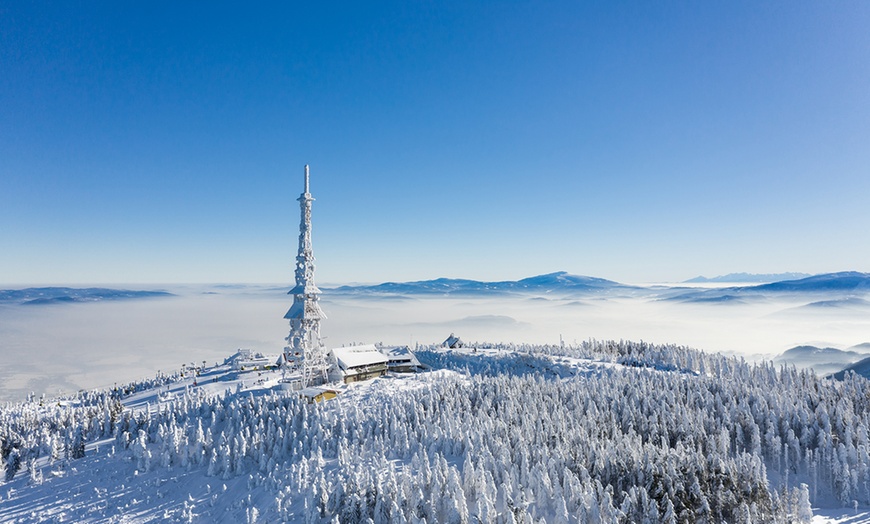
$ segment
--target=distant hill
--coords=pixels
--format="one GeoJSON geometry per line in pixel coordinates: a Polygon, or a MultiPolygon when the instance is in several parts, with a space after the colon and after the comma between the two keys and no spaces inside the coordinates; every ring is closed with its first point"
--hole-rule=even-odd
{"type": "Polygon", "coordinates": [[[790,272],[770,274],[760,274],[742,273],[732,273],[725,275],[709,278],[700,276],[684,281],[686,283],[767,283],[788,280],[794,280],[809,277],[812,275],[804,273],[790,272]]]}
{"type": "Polygon", "coordinates": [[[729,304],[743,304],[747,302],[745,300],[737,296],[729,294],[718,295],[695,297],[691,297],[689,301],[697,303],[729,304]]]}
{"type": "Polygon", "coordinates": [[[866,309],[870,308],[870,301],[855,297],[850,297],[846,298],[830,300],[818,301],[810,303],[800,307],[800,309],[866,309]]]}
{"type": "Polygon", "coordinates": [[[809,345],[802,345],[791,348],[775,358],[775,361],[791,360],[798,359],[818,359],[843,358],[853,357],[857,359],[862,359],[866,352],[861,352],[849,350],[845,350],[829,347],[820,347],[809,345]]]}
{"type": "Polygon", "coordinates": [[[799,369],[811,368],[817,373],[822,375],[838,371],[851,364],[864,358],[868,354],[855,351],[846,351],[835,348],[822,348],[814,346],[796,346],[773,358],[774,363],[792,365],[799,369]]]}
{"type": "Polygon", "coordinates": [[[754,286],[748,289],[759,291],[792,292],[846,291],[855,292],[870,292],[870,274],[858,272],[838,272],[836,273],[822,274],[796,280],[789,280],[754,286]]]}
{"type": "Polygon", "coordinates": [[[866,307],[870,306],[870,302],[864,299],[853,297],[841,299],[815,302],[806,305],[808,306],[817,307],[866,307]]]}
{"type": "Polygon", "coordinates": [[[851,371],[866,378],[870,378],[870,357],[867,357],[852,364],[837,372],[832,374],[831,377],[839,380],[843,380],[846,374],[851,371]]]}
{"type": "Polygon", "coordinates": [[[171,293],[163,291],[153,291],[95,288],[43,287],[45,288],[29,288],[13,290],[0,290],[0,303],[15,303],[23,305],[41,305],[83,302],[92,302],[108,300],[119,300],[175,296],[171,293]]]}
{"type": "Polygon", "coordinates": [[[812,368],[816,373],[823,374],[833,373],[864,358],[868,353],[827,347],[822,348],[809,345],[804,345],[791,348],[773,359],[774,363],[779,364],[793,365],[799,369],[812,368]]]}
{"type": "Polygon", "coordinates": [[[566,292],[594,292],[617,288],[626,289],[639,289],[605,279],[573,275],[563,271],[526,278],[521,280],[488,282],[474,280],[441,278],[432,280],[399,283],[389,282],[376,285],[344,286],[324,290],[332,293],[347,294],[395,294],[412,295],[416,294],[433,295],[485,295],[532,292],[541,293],[566,292]]]}
{"type": "MultiPolygon", "coordinates": [[[[706,303],[726,302],[733,301],[737,298],[749,299],[769,296],[802,293],[828,293],[832,295],[852,299],[854,294],[870,294],[870,273],[852,272],[839,272],[835,273],[817,275],[795,280],[788,280],[751,286],[733,287],[726,287],[714,289],[681,289],[679,294],[667,297],[668,300],[685,302],[706,303]]],[[[826,307],[838,306],[861,307],[863,299],[842,301],[831,299],[815,303],[812,307],[826,307]]]]}

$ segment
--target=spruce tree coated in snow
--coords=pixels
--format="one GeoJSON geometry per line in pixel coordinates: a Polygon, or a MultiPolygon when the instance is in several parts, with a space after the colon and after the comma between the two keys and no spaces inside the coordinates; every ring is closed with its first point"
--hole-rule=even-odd
{"type": "Polygon", "coordinates": [[[798,521],[802,523],[808,523],[812,521],[813,514],[809,498],[809,492],[807,484],[801,483],[798,494],[796,512],[798,521]]]}
{"type": "Polygon", "coordinates": [[[390,508],[389,512],[390,516],[390,524],[403,524],[407,522],[407,520],[401,509],[395,499],[390,500],[390,508]]]}
{"type": "Polygon", "coordinates": [[[21,466],[21,459],[20,452],[17,448],[13,448],[6,459],[5,477],[6,481],[11,481],[20,468],[21,466]]]}
{"type": "Polygon", "coordinates": [[[207,475],[210,476],[214,476],[218,473],[219,469],[220,461],[217,453],[217,449],[212,449],[211,453],[211,457],[208,464],[207,475]]]}
{"type": "Polygon", "coordinates": [[[374,509],[374,524],[390,524],[390,511],[389,501],[385,500],[380,492],[377,497],[374,509]]]}
{"type": "Polygon", "coordinates": [[[315,495],[315,501],[318,511],[321,516],[327,515],[327,510],[329,499],[329,487],[324,476],[322,469],[318,469],[318,478],[317,482],[313,484],[316,488],[315,495]]]}
{"type": "Polygon", "coordinates": [[[42,484],[44,480],[41,468],[36,467],[36,459],[29,459],[28,464],[29,480],[31,484],[42,484]]]}
{"type": "Polygon", "coordinates": [[[553,523],[556,524],[570,524],[570,518],[565,500],[561,493],[557,493],[557,496],[555,502],[555,513],[553,523]]]}
{"type": "Polygon", "coordinates": [[[50,438],[48,448],[49,446],[49,463],[53,463],[54,461],[58,460],[62,457],[62,453],[59,440],[56,436],[52,438],[50,438]]]}
{"type": "Polygon", "coordinates": [[[670,498],[666,496],[666,501],[664,513],[662,516],[661,521],[662,524],[676,524],[677,520],[674,506],[670,498]]]}
{"type": "Polygon", "coordinates": [[[314,524],[318,523],[320,519],[317,511],[314,505],[313,494],[309,491],[305,497],[303,503],[303,517],[305,524],[314,524]]]}

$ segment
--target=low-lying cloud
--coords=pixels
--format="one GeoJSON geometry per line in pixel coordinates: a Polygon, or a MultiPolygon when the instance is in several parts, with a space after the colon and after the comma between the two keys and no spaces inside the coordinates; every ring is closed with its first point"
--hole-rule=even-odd
{"type": "MultiPolygon", "coordinates": [[[[809,304],[843,297],[761,297],[745,302],[718,301],[701,303],[660,300],[647,294],[588,298],[520,295],[489,297],[416,296],[391,298],[324,294],[321,303],[328,318],[321,327],[328,347],[364,342],[382,342],[386,344],[441,343],[452,331],[464,340],[499,343],[571,343],[591,338],[639,340],[656,343],[672,343],[754,358],[761,355],[771,357],[799,344],[845,348],[870,340],[870,315],[861,307],[801,307],[809,304]]],[[[55,395],[85,388],[106,387],[180,369],[183,364],[221,361],[240,347],[276,354],[282,349],[289,325],[282,317],[293,301],[283,289],[273,287],[217,286],[168,289],[177,296],[108,302],[53,304],[41,306],[0,305],[0,400],[19,400],[29,393],[55,395]]]]}

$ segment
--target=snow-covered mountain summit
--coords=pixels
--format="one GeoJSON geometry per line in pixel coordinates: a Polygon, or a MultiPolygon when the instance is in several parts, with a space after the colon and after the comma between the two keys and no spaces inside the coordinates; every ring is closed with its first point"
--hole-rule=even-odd
{"type": "Polygon", "coordinates": [[[664,522],[809,520],[811,504],[826,507],[870,503],[870,463],[860,450],[868,448],[866,427],[870,427],[865,381],[849,379],[837,384],[806,372],[743,361],[681,347],[628,342],[592,341],[571,347],[506,345],[446,351],[435,347],[418,348],[417,355],[433,372],[391,376],[345,387],[334,401],[311,404],[276,387],[281,373],[219,366],[184,376],[162,377],[109,391],[95,391],[68,398],[10,404],[0,409],[0,447],[7,476],[0,490],[0,520],[35,522],[69,521],[110,522],[530,522],[664,522]]]}

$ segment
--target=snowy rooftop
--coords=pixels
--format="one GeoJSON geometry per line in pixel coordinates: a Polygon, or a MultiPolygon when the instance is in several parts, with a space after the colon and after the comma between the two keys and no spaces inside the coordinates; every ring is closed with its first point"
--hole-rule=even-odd
{"type": "Polygon", "coordinates": [[[346,370],[350,368],[374,365],[379,364],[386,364],[389,358],[383,354],[373,345],[360,345],[347,347],[335,348],[331,350],[338,361],[340,367],[346,370]]]}
{"type": "Polygon", "coordinates": [[[400,346],[396,347],[381,348],[380,352],[388,357],[390,362],[400,362],[409,364],[419,366],[420,362],[407,346],[400,346]]]}
{"type": "Polygon", "coordinates": [[[313,387],[305,388],[299,391],[299,395],[309,398],[314,398],[321,394],[329,392],[335,393],[339,392],[336,389],[323,387],[313,387]]]}

